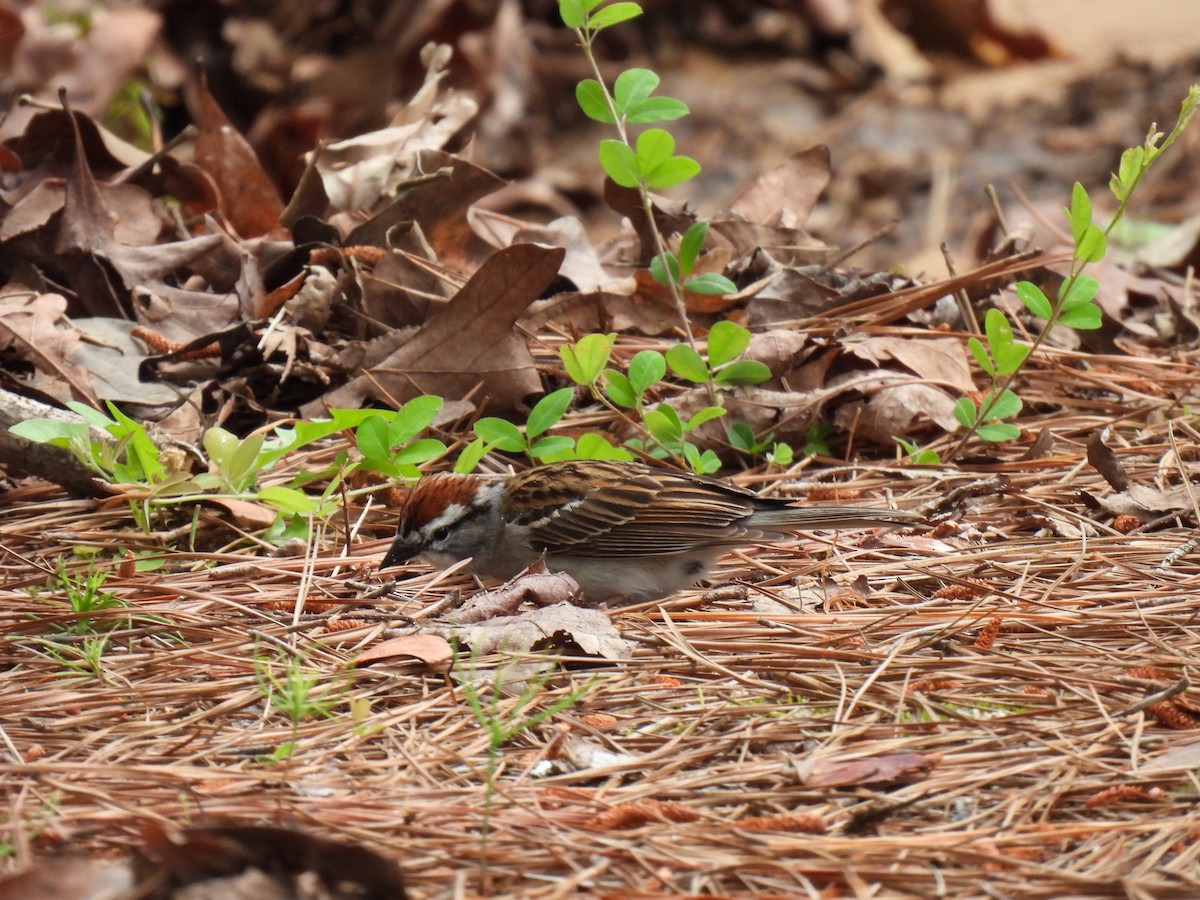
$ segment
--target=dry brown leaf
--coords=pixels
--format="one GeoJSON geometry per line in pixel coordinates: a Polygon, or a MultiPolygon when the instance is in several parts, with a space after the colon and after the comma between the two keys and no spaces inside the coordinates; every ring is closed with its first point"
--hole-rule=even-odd
{"type": "Polygon", "coordinates": [[[276,519],[276,511],[260,503],[231,498],[206,497],[206,502],[221,507],[231,514],[237,523],[245,528],[256,529],[265,528],[271,525],[276,519]]]}
{"type": "Polygon", "coordinates": [[[951,432],[958,426],[953,414],[955,398],[943,390],[928,384],[910,382],[904,375],[893,378],[897,383],[883,386],[872,392],[865,401],[856,401],[839,406],[835,414],[835,421],[839,427],[860,433],[870,439],[885,444],[890,442],[894,436],[907,436],[922,416],[938,425],[944,431],[951,432]]]}
{"type": "Polygon", "coordinates": [[[611,660],[627,659],[632,656],[634,647],[631,643],[622,639],[607,613],[597,609],[561,602],[514,616],[495,618],[477,625],[432,625],[429,630],[470,647],[473,653],[481,655],[501,650],[511,654],[534,648],[574,646],[585,654],[611,660]]]}
{"type": "Polygon", "coordinates": [[[384,641],[369,648],[357,656],[354,661],[355,666],[365,666],[378,661],[389,661],[404,658],[415,658],[427,666],[438,671],[447,671],[454,654],[453,647],[444,637],[434,634],[410,634],[384,641]]]}
{"type": "Polygon", "coordinates": [[[189,105],[199,130],[195,144],[196,163],[211,176],[219,192],[222,212],[237,233],[244,237],[259,237],[277,226],[284,206],[275,184],[266,173],[250,145],[231,123],[204,84],[192,82],[186,93],[189,105]]]}
{"type": "Polygon", "coordinates": [[[973,392],[975,387],[963,342],[953,338],[926,338],[921,340],[887,335],[867,335],[859,333],[844,337],[839,343],[843,350],[861,359],[874,363],[879,367],[888,362],[897,361],[929,383],[964,393],[973,392]]]}
{"type": "Polygon", "coordinates": [[[581,293],[594,292],[631,293],[634,287],[632,279],[625,274],[615,276],[606,271],[600,262],[598,255],[581,222],[576,216],[559,217],[546,225],[527,225],[516,230],[509,243],[529,242],[561,247],[565,250],[565,256],[559,274],[570,280],[581,293]]]}
{"type": "Polygon", "coordinates": [[[304,415],[318,415],[330,408],[359,407],[365,398],[397,404],[424,393],[457,400],[480,388],[479,398],[489,400],[489,408],[501,413],[515,409],[524,398],[542,389],[525,337],[514,332],[514,323],[556,275],[565,252],[560,248],[547,248],[523,243],[495,253],[446,306],[433,314],[416,335],[364,374],[305,407],[304,415]]]}
{"type": "Polygon", "coordinates": [[[812,788],[842,787],[854,785],[879,784],[914,781],[925,777],[939,761],[933,756],[908,753],[897,753],[844,761],[823,760],[816,763],[803,777],[803,784],[812,788]]]}
{"type": "Polygon", "coordinates": [[[438,261],[461,273],[473,272],[485,262],[494,250],[470,228],[467,212],[475,202],[502,187],[504,183],[498,176],[461,158],[436,150],[424,150],[416,156],[414,176],[395,185],[393,201],[369,220],[350,231],[342,242],[347,246],[362,245],[389,247],[393,228],[411,222],[416,223],[424,240],[433,251],[438,261]]]}
{"type": "Polygon", "coordinates": [[[88,371],[70,360],[79,345],[79,332],[67,324],[63,318],[67,305],[66,299],[58,294],[41,294],[10,288],[0,295],[0,347],[10,346],[45,374],[61,380],[69,390],[64,391],[63,400],[73,397],[95,406],[97,399],[88,371]]]}
{"type": "Polygon", "coordinates": [[[755,179],[731,204],[730,211],[748,222],[769,226],[778,226],[795,229],[803,227],[816,203],[829,181],[831,172],[829,147],[819,144],[794,154],[787,160],[755,179]]]}
{"type": "Polygon", "coordinates": [[[476,594],[467,603],[447,618],[454,624],[472,624],[515,613],[524,602],[531,602],[542,607],[575,600],[580,596],[579,586],[572,577],[564,573],[547,573],[539,564],[536,569],[543,569],[522,574],[499,586],[476,594]]]}

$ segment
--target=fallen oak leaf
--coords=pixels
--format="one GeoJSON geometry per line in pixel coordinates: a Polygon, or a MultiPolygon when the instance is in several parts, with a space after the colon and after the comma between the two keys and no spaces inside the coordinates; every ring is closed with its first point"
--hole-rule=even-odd
{"type": "Polygon", "coordinates": [[[541,382],[525,339],[513,329],[516,321],[555,277],[566,251],[532,244],[518,244],[494,253],[447,305],[435,312],[410,340],[356,378],[303,408],[304,416],[324,415],[329,408],[359,408],[365,399],[398,404],[425,393],[451,399],[463,398],[480,387],[491,408],[501,412],[514,410],[523,398],[541,390],[541,382]]]}

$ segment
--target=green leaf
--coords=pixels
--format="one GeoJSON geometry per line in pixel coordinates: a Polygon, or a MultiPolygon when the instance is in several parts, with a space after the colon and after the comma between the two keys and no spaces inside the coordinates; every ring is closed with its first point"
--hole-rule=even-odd
{"type": "Polygon", "coordinates": [[[1075,254],[1075,258],[1084,262],[1097,262],[1105,257],[1106,249],[1106,235],[1097,225],[1089,225],[1082,236],[1077,242],[1075,254]]]}
{"type": "Polygon", "coordinates": [[[565,387],[542,397],[532,409],[526,423],[526,434],[530,440],[542,434],[559,422],[566,411],[574,395],[573,388],[565,387]]]}
{"type": "Polygon", "coordinates": [[[281,486],[272,486],[261,489],[257,494],[257,499],[281,512],[292,515],[311,515],[315,510],[315,506],[311,497],[302,491],[281,486]]]}
{"type": "Polygon", "coordinates": [[[771,379],[772,374],[769,368],[762,362],[755,360],[739,360],[724,367],[715,373],[714,379],[717,384],[728,386],[761,384],[771,379]]]}
{"type": "Polygon", "coordinates": [[[689,114],[690,110],[684,102],[674,98],[666,97],[650,97],[630,106],[626,111],[625,117],[627,123],[637,125],[678,119],[689,114]]]}
{"type": "Polygon", "coordinates": [[[1024,363],[1031,350],[1029,345],[1013,343],[997,354],[996,359],[998,373],[1002,376],[1008,376],[1019,370],[1024,363]]]}
{"type": "Polygon", "coordinates": [[[989,348],[994,356],[1013,344],[1013,333],[1011,324],[1003,312],[994,307],[988,310],[985,317],[984,328],[989,348]]]}
{"type": "Polygon", "coordinates": [[[707,348],[709,363],[714,368],[722,365],[734,359],[743,353],[750,343],[751,335],[749,330],[731,321],[723,320],[714,324],[710,330],[707,341],[707,348]]]}
{"type": "Polygon", "coordinates": [[[683,430],[685,434],[694,430],[707,422],[723,416],[727,414],[727,410],[721,407],[712,406],[699,409],[689,420],[683,430]]]}
{"type": "Polygon", "coordinates": [[[683,427],[674,409],[665,403],[652,410],[646,411],[643,416],[643,423],[652,436],[664,443],[677,442],[683,438],[683,427]]]}
{"type": "Polygon", "coordinates": [[[560,16],[565,26],[571,29],[580,28],[586,20],[588,12],[602,1],[600,0],[590,4],[587,0],[559,0],[559,10],[560,16]]]}
{"type": "Polygon", "coordinates": [[[577,385],[588,386],[594,384],[607,364],[616,338],[616,333],[603,334],[592,333],[584,336],[572,346],[565,345],[561,348],[560,353],[566,372],[577,385]]]}
{"type": "Polygon", "coordinates": [[[1016,284],[1016,292],[1018,297],[1028,310],[1034,315],[1044,319],[1050,318],[1052,311],[1051,303],[1042,290],[1036,285],[1028,281],[1021,281],[1016,284]]]}
{"type": "Polygon", "coordinates": [[[1085,189],[1079,182],[1074,182],[1070,207],[1066,212],[1075,242],[1077,246],[1088,226],[1092,224],[1092,205],[1089,197],[1085,189]]]}
{"type": "Polygon", "coordinates": [[[960,397],[956,402],[954,408],[953,413],[957,421],[965,427],[969,428],[974,425],[977,417],[977,411],[975,405],[971,399],[966,397],[960,397]]]}
{"type": "Polygon", "coordinates": [[[476,438],[467,445],[460,453],[454,465],[454,472],[458,474],[468,474],[474,471],[487,451],[486,442],[481,438],[476,438]]]}
{"type": "Polygon", "coordinates": [[[526,448],[526,442],[518,427],[506,420],[495,417],[484,417],[476,422],[474,428],[476,435],[490,445],[503,451],[514,453],[524,452],[526,448]]]}
{"type": "Polygon", "coordinates": [[[695,383],[703,383],[707,381],[710,375],[708,367],[701,356],[690,346],[686,344],[676,344],[668,350],[665,357],[667,365],[679,376],[695,383]]]}
{"type": "Polygon", "coordinates": [[[636,408],[639,398],[626,375],[616,370],[609,369],[604,372],[606,383],[605,394],[613,403],[624,408],[631,409],[636,408]]]}
{"type": "Polygon", "coordinates": [[[624,71],[615,79],[613,92],[614,104],[619,115],[625,118],[631,106],[640,103],[648,97],[659,84],[660,78],[654,71],[643,68],[633,68],[624,71]]]}
{"type": "Polygon", "coordinates": [[[91,426],[111,432],[111,426],[118,424],[102,412],[86,404],[78,401],[68,401],[66,405],[71,410],[75,412],[91,426]]]}
{"type": "Polygon", "coordinates": [[[640,186],[642,174],[635,153],[629,146],[618,140],[607,139],[600,142],[598,156],[601,165],[607,175],[617,184],[623,187],[634,188],[640,186]]]}
{"type": "MultiPolygon", "coordinates": [[[[1005,390],[998,398],[987,414],[987,421],[991,422],[997,420],[1012,418],[1021,412],[1023,404],[1019,397],[1012,390],[1005,390]]],[[[989,393],[980,406],[981,411],[987,408],[993,395],[989,393]]]]}
{"type": "MultiPolygon", "coordinates": [[[[720,470],[722,465],[721,461],[717,455],[713,450],[709,449],[704,451],[700,455],[698,463],[693,462],[693,470],[704,475],[710,475],[720,470]]],[[[693,446],[689,444],[684,448],[693,446]]]]}
{"type": "Polygon", "coordinates": [[[227,471],[232,457],[238,446],[238,439],[234,434],[220,427],[215,426],[206,430],[202,439],[202,444],[211,462],[221,471],[227,471]]]}
{"type": "MultiPolygon", "coordinates": [[[[663,262],[663,256],[657,255],[650,260],[649,271],[654,280],[660,284],[667,285],[669,282],[663,262]]],[[[674,282],[678,284],[681,280],[678,261],[674,253],[666,251],[665,256],[674,282]]]]}
{"type": "Polygon", "coordinates": [[[630,361],[628,368],[628,377],[631,388],[638,396],[642,396],[652,386],[658,383],[664,377],[666,370],[666,362],[662,354],[653,350],[643,350],[636,354],[630,361]]]}
{"type": "Polygon", "coordinates": [[[756,451],[756,443],[753,431],[746,422],[734,422],[727,430],[727,438],[731,446],[745,453],[752,453],[756,451]]]}
{"type": "Polygon", "coordinates": [[[585,79],[576,85],[576,99],[583,112],[591,119],[607,124],[615,122],[607,104],[603,87],[599,82],[593,79],[585,79]]]}
{"type": "Polygon", "coordinates": [[[388,426],[381,416],[373,416],[361,423],[356,432],[355,439],[357,448],[364,459],[371,461],[387,460],[390,447],[388,436],[388,426]]]}
{"type": "Polygon", "coordinates": [[[794,451],[790,444],[779,441],[774,444],[768,456],[771,462],[781,467],[785,468],[791,465],[794,460],[794,451]]]}
{"type": "Polygon", "coordinates": [[[990,423],[982,425],[977,429],[976,433],[979,438],[987,442],[998,443],[1018,438],[1020,434],[1020,429],[1013,425],[1005,423],[990,423]]]}
{"type": "Polygon", "coordinates": [[[1119,201],[1126,201],[1142,172],[1145,164],[1145,150],[1140,146],[1126,149],[1122,154],[1117,172],[1110,181],[1110,188],[1119,201]]]}
{"type": "Polygon", "coordinates": [[[664,190],[694,178],[701,170],[700,164],[689,156],[673,156],[649,172],[643,172],[648,186],[656,190],[664,190]]]}
{"type": "Polygon", "coordinates": [[[995,366],[983,345],[982,342],[975,337],[968,338],[968,347],[970,351],[983,371],[990,376],[994,378],[996,374],[995,366]]]}
{"type": "Polygon", "coordinates": [[[1072,309],[1090,302],[1098,294],[1099,282],[1094,277],[1087,275],[1080,275],[1075,278],[1064,281],[1060,289],[1060,304],[1063,311],[1072,309]]]}
{"type": "Polygon", "coordinates": [[[407,443],[432,424],[444,405],[443,398],[435,396],[424,395],[412,399],[399,410],[392,419],[387,431],[388,447],[392,448],[407,443]]]}
{"type": "Polygon", "coordinates": [[[442,441],[435,439],[423,439],[412,442],[395,452],[391,459],[396,466],[411,465],[425,462],[447,453],[447,448],[442,441]]]}
{"type": "MultiPolygon", "coordinates": [[[[129,439],[126,448],[126,457],[144,481],[157,479],[164,471],[164,467],[160,461],[158,449],[141,425],[126,415],[110,401],[106,401],[106,405],[115,422],[121,429],[121,436],[129,439]]],[[[108,430],[117,433],[114,428],[108,430]]]]}
{"type": "Polygon", "coordinates": [[[252,433],[240,442],[229,463],[226,476],[236,490],[244,490],[256,482],[259,473],[257,465],[259,453],[264,441],[264,435],[260,433],[252,433]]]}
{"type": "Polygon", "coordinates": [[[562,435],[555,435],[542,438],[534,443],[530,448],[528,452],[531,458],[540,460],[574,450],[575,442],[572,438],[562,435]]]}
{"type": "Polygon", "coordinates": [[[684,277],[690,274],[703,247],[707,236],[708,226],[707,221],[697,221],[688,228],[680,240],[678,256],[680,269],[684,277]]]}
{"type": "Polygon", "coordinates": [[[1101,328],[1103,323],[1101,309],[1094,304],[1089,304],[1078,306],[1064,312],[1058,320],[1060,324],[1078,330],[1093,330],[1101,328]]]}
{"type": "Polygon", "coordinates": [[[635,2],[617,2],[601,9],[591,16],[587,23],[590,30],[597,31],[636,17],[642,14],[642,8],[635,2]]]}
{"type": "Polygon", "coordinates": [[[683,284],[685,288],[695,293],[709,295],[722,295],[737,292],[737,286],[728,278],[717,273],[706,273],[686,280],[683,284]]]}
{"type": "Polygon", "coordinates": [[[594,460],[622,460],[629,461],[635,458],[633,454],[621,447],[614,446],[598,434],[589,432],[580,436],[577,441],[575,450],[576,458],[594,460]]]}
{"type": "Polygon", "coordinates": [[[639,172],[647,177],[654,171],[671,159],[675,148],[675,141],[673,135],[662,129],[652,128],[646,130],[639,135],[636,141],[636,159],[639,172]]]}
{"type": "Polygon", "coordinates": [[[53,443],[59,446],[67,446],[73,437],[87,438],[88,431],[86,423],[63,422],[49,419],[29,419],[17,423],[9,427],[9,432],[24,439],[38,443],[53,443]]]}

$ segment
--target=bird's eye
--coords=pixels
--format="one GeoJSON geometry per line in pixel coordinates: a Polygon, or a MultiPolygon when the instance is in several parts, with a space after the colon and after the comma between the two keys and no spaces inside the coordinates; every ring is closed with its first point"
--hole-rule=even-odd
{"type": "Polygon", "coordinates": [[[449,536],[450,530],[448,526],[440,526],[434,530],[431,537],[434,542],[440,542],[445,540],[449,536]]]}

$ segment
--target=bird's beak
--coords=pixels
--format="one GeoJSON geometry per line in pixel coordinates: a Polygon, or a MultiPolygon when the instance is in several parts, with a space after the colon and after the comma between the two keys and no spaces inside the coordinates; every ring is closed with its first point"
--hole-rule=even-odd
{"type": "Polygon", "coordinates": [[[383,569],[401,564],[413,558],[416,554],[417,550],[397,537],[380,564],[379,568],[383,569]]]}

